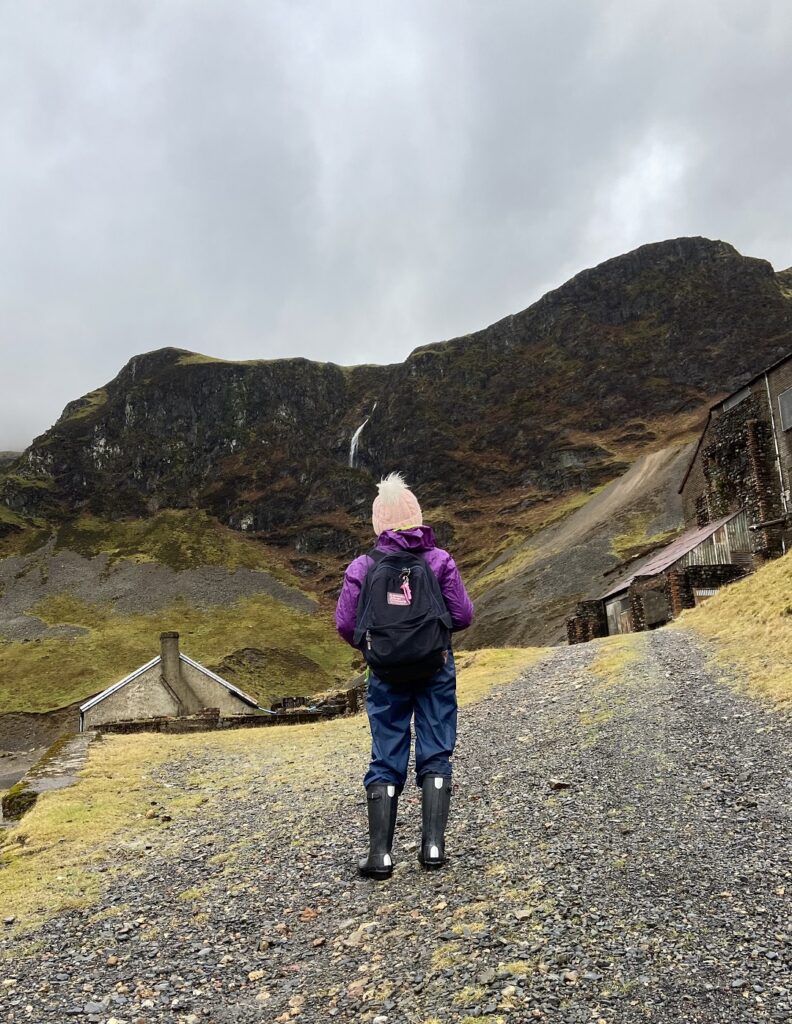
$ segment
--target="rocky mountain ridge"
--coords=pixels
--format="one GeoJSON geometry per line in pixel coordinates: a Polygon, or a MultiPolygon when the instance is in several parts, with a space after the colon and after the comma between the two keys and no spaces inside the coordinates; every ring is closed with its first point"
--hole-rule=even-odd
{"type": "Polygon", "coordinates": [[[146,516],[164,507],[205,509],[226,524],[307,550],[353,551],[366,524],[373,477],[398,466],[418,488],[426,505],[463,504],[479,497],[516,490],[527,498],[594,486],[614,477],[640,452],[659,446],[675,433],[673,417],[701,407],[792,346],[792,305],[786,272],[777,276],[768,262],[742,256],[729,244],[695,237],[647,245],[581,273],[525,310],[472,335],[418,348],[400,365],[345,367],[299,359],[232,363],[169,347],[133,358],[109,385],[69,404],[56,424],[7,469],[0,490],[5,507],[20,516],[66,519],[83,511],[109,516],[146,516]],[[350,438],[365,419],[354,466],[350,466],[350,438]]]}

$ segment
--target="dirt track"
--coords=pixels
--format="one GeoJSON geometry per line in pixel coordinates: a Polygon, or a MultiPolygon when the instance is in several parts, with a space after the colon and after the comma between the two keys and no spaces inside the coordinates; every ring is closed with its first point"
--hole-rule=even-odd
{"type": "Polygon", "coordinates": [[[446,870],[425,875],[414,860],[420,810],[412,787],[401,799],[394,878],[381,885],[355,878],[352,855],[363,847],[362,750],[315,751],[314,774],[303,776],[300,760],[271,766],[271,777],[232,798],[212,781],[228,771],[228,756],[206,744],[197,763],[174,767],[167,777],[175,792],[199,788],[207,799],[191,818],[173,820],[132,864],[138,874],[116,874],[100,906],[52,920],[35,938],[42,944],[33,957],[6,966],[0,1021],[64,1022],[69,1019],[134,1022],[368,1021],[383,1024],[533,1021],[598,1024],[788,1021],[792,1012],[790,790],[791,722],[727,688],[708,667],[695,640],[679,630],[635,636],[636,661],[608,665],[598,644],[556,650],[522,680],[463,712],[446,870]]]}

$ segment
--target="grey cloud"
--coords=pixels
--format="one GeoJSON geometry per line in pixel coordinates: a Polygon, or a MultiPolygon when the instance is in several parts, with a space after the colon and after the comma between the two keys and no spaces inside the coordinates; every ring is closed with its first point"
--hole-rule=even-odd
{"type": "Polygon", "coordinates": [[[133,353],[170,343],[234,359],[297,354],[343,362],[398,360],[419,344],[473,330],[524,306],[581,268],[653,239],[692,233],[720,237],[781,267],[791,263],[789,165],[792,8],[777,0],[748,8],[743,2],[506,2],[411,0],[404,2],[185,2],[60,0],[59,4],[0,4],[0,411],[0,449],[21,446],[52,422],[66,401],[108,380],[133,353]]]}

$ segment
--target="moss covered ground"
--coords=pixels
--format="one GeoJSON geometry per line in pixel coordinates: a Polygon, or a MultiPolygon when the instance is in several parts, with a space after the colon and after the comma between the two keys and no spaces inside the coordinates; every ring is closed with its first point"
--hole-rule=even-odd
{"type": "Polygon", "coordinates": [[[505,682],[513,680],[538,660],[545,652],[540,648],[487,648],[469,652],[458,652],[455,657],[459,681],[458,692],[458,701],[461,706],[483,699],[498,681],[505,682]]]}
{"type": "MultiPolygon", "coordinates": [[[[88,557],[106,553],[112,562],[124,559],[139,562],[156,562],[177,570],[207,566],[222,566],[229,569],[242,567],[277,572],[278,568],[269,549],[220,524],[206,513],[199,510],[165,510],[147,519],[109,520],[86,514],[56,530],[55,535],[55,550],[67,549],[88,557]]],[[[288,582],[296,586],[296,580],[290,576],[288,582]]]]}
{"type": "Polygon", "coordinates": [[[23,529],[27,524],[25,519],[14,512],[5,505],[0,502],[0,524],[4,524],[19,529],[23,529]]]}
{"type": "MultiPolygon", "coordinates": [[[[185,652],[205,664],[215,667],[230,654],[246,647],[265,651],[266,659],[258,658],[256,671],[247,671],[243,662],[229,669],[229,679],[246,689],[265,706],[278,696],[309,694],[334,688],[351,677],[353,654],[335,633],[329,601],[316,601],[314,613],[299,612],[263,594],[211,609],[194,607],[182,600],[150,614],[120,614],[108,603],[91,603],[62,592],[44,598],[25,612],[52,626],[75,626],[86,631],[83,636],[40,639],[26,642],[0,642],[0,711],[48,711],[81,700],[118,680],[157,653],[158,636],[163,627],[180,631],[185,652]]],[[[294,575],[284,553],[225,527],[201,510],[165,510],[147,519],[108,520],[87,514],[61,525],[37,524],[19,517],[0,504],[0,512],[11,531],[0,539],[0,556],[30,556],[49,544],[42,557],[68,550],[87,558],[105,555],[110,566],[122,562],[162,564],[175,571],[213,567],[264,571],[291,587],[304,591],[305,582],[294,575]]]]}
{"type": "Polygon", "coordinates": [[[506,509],[502,514],[503,518],[489,518],[485,524],[476,523],[471,532],[475,539],[475,555],[466,558],[466,545],[462,549],[460,563],[471,570],[469,590],[474,598],[494,586],[514,577],[536,557],[536,551],[530,541],[535,535],[561,521],[586,504],[600,489],[596,488],[589,491],[578,491],[560,496],[549,497],[526,509],[506,509]]]}
{"type": "Polygon", "coordinates": [[[595,655],[591,665],[591,672],[600,679],[600,686],[613,686],[618,684],[623,678],[629,667],[637,661],[645,642],[645,634],[626,634],[606,637],[597,642],[595,655]]]}
{"type": "Polygon", "coordinates": [[[59,525],[24,519],[0,503],[0,522],[17,528],[9,535],[0,539],[0,558],[33,553],[52,540],[55,551],[70,550],[88,558],[106,554],[111,564],[124,560],[140,563],[159,563],[177,571],[208,566],[219,566],[231,570],[242,568],[265,571],[290,586],[300,589],[303,584],[290,570],[283,552],[227,527],[202,510],[164,510],[148,518],[131,518],[112,520],[88,514],[59,525]]]}
{"type": "Polygon", "coordinates": [[[75,404],[75,408],[68,413],[65,419],[72,420],[84,419],[92,415],[102,408],[108,402],[108,395],[105,388],[99,388],[87,394],[75,404]]]}
{"type": "Polygon", "coordinates": [[[625,561],[647,553],[652,550],[670,542],[681,531],[677,530],[669,530],[658,533],[649,533],[649,525],[656,514],[655,510],[632,513],[625,526],[625,530],[611,539],[611,546],[614,553],[620,560],[625,561]]]}

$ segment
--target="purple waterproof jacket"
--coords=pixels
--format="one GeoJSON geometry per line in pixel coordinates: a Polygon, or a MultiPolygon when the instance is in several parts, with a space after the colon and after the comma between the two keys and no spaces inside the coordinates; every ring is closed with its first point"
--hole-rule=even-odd
{"type": "MultiPolygon", "coordinates": [[[[378,537],[376,549],[387,552],[407,551],[416,554],[423,554],[426,562],[437,578],[455,631],[467,628],[473,620],[474,607],[467,593],[454,560],[446,550],[437,547],[433,531],[428,525],[401,531],[385,531],[378,537]]],[[[354,635],[358,598],[367,573],[374,561],[366,555],[361,555],[350,564],[345,572],[344,583],[336,608],[336,627],[343,639],[354,646],[354,635]]]]}

